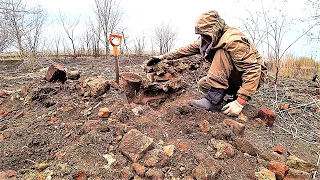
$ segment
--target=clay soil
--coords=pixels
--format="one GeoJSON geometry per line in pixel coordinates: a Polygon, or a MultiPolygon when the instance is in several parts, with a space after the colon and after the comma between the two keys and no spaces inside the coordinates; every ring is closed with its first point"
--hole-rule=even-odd
{"type": "MultiPolygon", "coordinates": [[[[81,78],[77,80],[68,80],[64,83],[56,82],[48,82],[44,79],[47,68],[51,62],[43,63],[31,72],[30,68],[18,69],[19,66],[27,66],[20,61],[0,61],[0,90],[5,91],[8,95],[0,98],[0,111],[7,111],[8,115],[0,119],[0,134],[3,138],[0,142],[0,171],[14,170],[16,174],[10,179],[44,179],[49,176],[53,179],[75,179],[79,178],[98,179],[121,179],[121,172],[124,167],[130,167],[132,163],[118,148],[121,141],[118,136],[115,124],[120,123],[126,124],[131,129],[137,129],[149,137],[153,138],[156,146],[175,145],[175,152],[168,162],[160,168],[165,173],[165,179],[192,177],[192,170],[199,164],[196,160],[195,155],[201,153],[213,157],[215,152],[209,145],[209,141],[213,138],[210,132],[206,133],[201,132],[199,124],[205,120],[210,123],[211,131],[220,127],[224,119],[231,118],[245,125],[245,133],[243,137],[248,140],[262,152],[270,151],[274,146],[281,146],[285,149],[284,157],[293,154],[313,164],[317,164],[319,149],[319,119],[315,118],[306,120],[312,120],[312,129],[299,131],[301,139],[293,136],[291,132],[284,132],[279,126],[287,128],[291,122],[277,119],[273,127],[254,127],[255,116],[261,107],[266,106],[272,109],[272,100],[276,98],[276,94],[269,91],[275,87],[271,84],[264,85],[260,90],[259,94],[250,101],[242,112],[248,117],[248,121],[226,116],[219,112],[210,112],[191,107],[188,103],[190,99],[197,99],[204,96],[197,90],[197,81],[206,74],[210,63],[203,63],[200,68],[182,73],[184,86],[178,92],[170,92],[168,98],[161,102],[143,105],[131,103],[127,105],[121,96],[121,90],[112,88],[102,96],[85,98],[77,93],[75,86],[80,84],[88,77],[103,76],[110,81],[114,79],[113,60],[111,56],[109,59],[86,59],[64,60],[54,61],[67,68],[81,71],[81,78]],[[86,130],[83,124],[90,120],[99,120],[107,124],[108,128],[103,130],[96,129],[86,130]],[[112,112],[109,118],[100,118],[98,114],[99,108],[108,107],[112,112]],[[109,163],[102,155],[113,154],[116,161],[109,167],[105,166],[109,163]],[[29,100],[34,87],[42,90],[38,92],[39,98],[29,100]],[[143,109],[139,115],[135,115],[132,110],[138,107],[143,109]],[[304,136],[310,131],[316,134],[312,137],[304,136]],[[43,167],[39,167],[42,163],[43,167]]],[[[236,150],[236,154],[233,158],[217,160],[221,170],[217,178],[222,180],[227,179],[252,179],[259,166],[258,157],[248,155],[236,150]]],[[[149,57],[136,57],[120,57],[120,72],[134,72],[145,78],[146,74],[140,64],[149,57]]],[[[293,89],[292,93],[308,94],[315,99],[319,93],[311,82],[310,91],[293,89]]],[[[286,80],[280,83],[279,87],[292,87],[303,86],[307,82],[286,80]]],[[[316,112],[310,109],[314,117],[320,117],[316,112]]],[[[300,118],[305,113],[304,109],[299,116],[300,118]]],[[[225,140],[233,145],[233,140],[225,140]]],[[[279,94],[277,98],[287,97],[279,94]]],[[[316,178],[320,178],[319,174],[316,178]]]]}

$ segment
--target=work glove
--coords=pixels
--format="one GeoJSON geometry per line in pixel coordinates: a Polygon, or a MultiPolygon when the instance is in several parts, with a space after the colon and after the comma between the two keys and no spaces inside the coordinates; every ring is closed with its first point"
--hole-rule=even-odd
{"type": "Polygon", "coordinates": [[[223,113],[228,115],[231,116],[238,116],[241,112],[244,106],[240,104],[237,100],[235,100],[225,105],[222,109],[223,113]]]}
{"type": "Polygon", "coordinates": [[[164,56],[162,55],[158,55],[160,56],[152,56],[148,61],[147,59],[146,65],[148,66],[152,66],[158,63],[164,59],[164,56]]]}

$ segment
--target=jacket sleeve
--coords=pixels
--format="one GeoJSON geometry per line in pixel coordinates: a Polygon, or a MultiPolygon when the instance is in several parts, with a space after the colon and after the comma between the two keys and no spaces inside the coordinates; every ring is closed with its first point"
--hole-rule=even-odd
{"type": "Polygon", "coordinates": [[[237,93],[238,97],[239,97],[245,100],[249,100],[253,94],[255,94],[258,87],[260,81],[261,71],[261,65],[258,60],[259,59],[258,54],[254,51],[254,47],[246,40],[243,39],[231,42],[228,48],[228,49],[233,60],[234,65],[237,70],[241,72],[242,72],[242,85],[238,91],[237,93]]]}
{"type": "Polygon", "coordinates": [[[200,50],[199,49],[201,41],[199,37],[195,42],[189,45],[178,49],[172,52],[167,52],[169,53],[164,54],[165,59],[169,59],[169,60],[173,59],[177,59],[183,57],[189,56],[197,54],[200,54],[200,50]]]}

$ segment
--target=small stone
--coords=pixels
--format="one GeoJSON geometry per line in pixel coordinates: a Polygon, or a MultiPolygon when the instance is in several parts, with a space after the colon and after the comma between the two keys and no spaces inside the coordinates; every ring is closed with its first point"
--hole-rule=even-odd
{"type": "Polygon", "coordinates": [[[277,179],[282,180],[287,175],[289,170],[288,166],[281,162],[279,162],[272,160],[269,165],[269,170],[275,173],[277,179]]]}
{"type": "Polygon", "coordinates": [[[142,106],[139,106],[133,109],[132,108],[132,112],[136,115],[134,116],[138,116],[142,114],[143,114],[143,110],[142,106]]]}
{"type": "Polygon", "coordinates": [[[313,172],[317,170],[317,166],[316,166],[301,159],[293,155],[289,156],[286,162],[286,166],[287,165],[291,168],[293,168],[297,170],[304,171],[309,173],[313,172]]]}
{"type": "Polygon", "coordinates": [[[175,146],[173,145],[167,145],[169,146],[164,146],[163,149],[164,153],[168,156],[171,157],[173,155],[175,148],[175,146]]]}
{"type": "Polygon", "coordinates": [[[144,165],[148,167],[160,166],[164,165],[167,161],[168,160],[168,156],[164,153],[164,151],[158,149],[154,149],[146,153],[145,158],[144,156],[145,161],[144,159],[144,165]]]}
{"type": "Polygon", "coordinates": [[[129,180],[133,178],[134,177],[134,173],[132,172],[133,170],[129,167],[124,167],[121,172],[121,179],[124,180],[129,180]]]}
{"type": "Polygon", "coordinates": [[[110,116],[111,112],[108,108],[100,108],[99,111],[98,116],[102,118],[108,118],[110,116]]]}
{"type": "Polygon", "coordinates": [[[12,170],[8,170],[7,173],[7,177],[9,177],[9,178],[14,176],[18,173],[17,172],[12,170]]]}
{"type": "Polygon", "coordinates": [[[7,96],[7,93],[3,91],[0,91],[0,97],[3,98],[7,96]]]}
{"type": "Polygon", "coordinates": [[[109,168],[116,160],[113,156],[114,155],[109,154],[106,154],[102,156],[107,160],[109,168]]]}
{"type": "Polygon", "coordinates": [[[245,135],[244,134],[245,127],[244,124],[243,124],[231,119],[226,119],[222,122],[226,125],[232,128],[233,131],[235,135],[241,136],[245,135]]]}
{"type": "Polygon", "coordinates": [[[67,74],[67,79],[76,80],[78,80],[80,77],[80,72],[76,70],[74,71],[68,71],[67,74]]]}
{"type": "Polygon", "coordinates": [[[150,169],[146,172],[145,176],[149,178],[152,178],[154,180],[163,180],[164,178],[164,173],[160,170],[154,169],[150,169]]]}
{"type": "Polygon", "coordinates": [[[182,172],[185,171],[186,168],[185,167],[181,167],[178,169],[182,172]]]}
{"type": "Polygon", "coordinates": [[[200,124],[199,122],[199,125],[201,132],[206,133],[210,131],[210,124],[207,120],[203,120],[203,122],[202,120],[200,124]]]}
{"type": "Polygon", "coordinates": [[[241,151],[241,152],[246,153],[250,155],[255,156],[259,154],[259,150],[253,145],[252,144],[251,142],[246,139],[236,139],[236,148],[241,151]]]}
{"type": "Polygon", "coordinates": [[[275,152],[279,154],[283,154],[283,147],[279,146],[276,146],[273,148],[274,152],[275,152]]]}
{"type": "Polygon", "coordinates": [[[87,96],[97,97],[103,94],[110,89],[110,85],[107,80],[106,81],[103,77],[99,77],[97,78],[89,78],[84,81],[83,86],[86,90],[87,96]]]}
{"type": "Polygon", "coordinates": [[[244,115],[242,112],[238,115],[238,119],[239,119],[245,122],[248,122],[249,120],[248,116],[244,115]]]}
{"type": "Polygon", "coordinates": [[[228,143],[224,142],[226,141],[212,139],[211,141],[210,139],[210,144],[212,145],[215,150],[216,148],[215,158],[223,159],[227,158],[231,158],[234,157],[235,153],[235,152],[232,145],[228,143]]]}
{"type": "Polygon", "coordinates": [[[0,108],[0,119],[1,119],[5,117],[9,114],[9,112],[5,110],[1,110],[0,108]]]}
{"type": "Polygon", "coordinates": [[[270,110],[265,107],[261,109],[258,113],[256,117],[259,118],[265,122],[265,123],[268,127],[272,127],[276,119],[276,113],[270,110]]]}
{"type": "Polygon", "coordinates": [[[257,160],[260,167],[263,167],[268,168],[269,166],[269,162],[264,159],[258,158],[257,160]]]}
{"type": "Polygon", "coordinates": [[[133,163],[132,166],[132,167],[139,176],[144,177],[145,173],[145,167],[137,163],[133,163]]]}
{"type": "Polygon", "coordinates": [[[132,129],[126,134],[124,136],[119,147],[121,152],[131,160],[134,162],[137,162],[144,154],[146,152],[153,147],[153,139],[149,137],[146,136],[139,131],[135,129],[132,129]]]}
{"type": "Polygon", "coordinates": [[[290,167],[288,173],[284,179],[285,180],[311,180],[311,177],[309,173],[302,171],[301,171],[291,168],[290,167]]]}
{"type": "Polygon", "coordinates": [[[221,171],[221,167],[217,166],[216,160],[212,158],[209,156],[203,161],[205,162],[200,163],[197,167],[193,169],[192,173],[194,178],[198,180],[209,179],[214,179],[219,175],[221,171]]]}
{"type": "Polygon", "coordinates": [[[214,129],[211,132],[211,136],[212,134],[213,138],[220,140],[231,140],[234,135],[234,133],[229,129],[214,129]]]}
{"type": "Polygon", "coordinates": [[[260,171],[259,172],[255,172],[255,174],[256,180],[276,180],[276,178],[275,173],[274,173],[271,171],[263,167],[260,167],[260,171]]]}

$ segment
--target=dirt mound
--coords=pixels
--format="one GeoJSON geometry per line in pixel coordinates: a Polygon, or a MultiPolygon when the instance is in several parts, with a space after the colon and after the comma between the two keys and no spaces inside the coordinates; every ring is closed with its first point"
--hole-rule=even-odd
{"type": "MultiPolygon", "coordinates": [[[[44,79],[46,71],[38,71],[28,76],[24,73],[17,73],[17,78],[13,81],[11,72],[0,68],[1,78],[0,91],[4,92],[0,97],[0,179],[117,179],[247,179],[258,179],[267,176],[271,179],[289,177],[308,179],[312,176],[319,178],[319,174],[314,174],[319,156],[319,121],[315,103],[304,106],[302,110],[293,115],[293,121],[283,120],[287,115],[280,108],[279,103],[289,103],[296,109],[303,100],[297,96],[295,101],[273,101],[275,94],[269,86],[261,87],[261,92],[244,108],[242,117],[228,117],[219,112],[211,112],[191,107],[188,103],[190,99],[197,99],[203,96],[197,89],[197,81],[206,73],[210,63],[201,61],[199,57],[195,56],[178,61],[166,62],[176,68],[166,81],[163,77],[171,67],[164,65],[164,72],[154,76],[156,81],[145,82],[135,75],[125,76],[124,81],[138,83],[139,88],[127,89],[123,86],[118,87],[113,83],[114,75],[112,59],[100,60],[63,61],[59,62],[67,68],[71,67],[82,73],[78,80],[67,79],[64,83],[58,82],[49,82],[44,79]],[[266,106],[278,113],[273,127],[267,127],[263,119],[255,118],[262,106],[266,106]],[[169,84],[177,77],[181,78],[181,86],[176,89],[166,89],[165,83],[169,84]],[[86,79],[100,79],[97,86],[86,86],[86,79]],[[96,95],[84,94],[91,88],[100,92],[96,95]],[[313,117],[312,127],[309,121],[302,117],[313,117]],[[295,132],[295,128],[300,124],[302,128],[295,132]],[[102,87],[102,92],[92,87],[102,87]],[[314,138],[305,135],[309,131],[314,138]],[[128,98],[132,98],[132,103],[128,102],[128,98]],[[302,120],[295,124],[299,117],[302,120]],[[288,131],[288,123],[292,129],[288,131]],[[101,114],[102,110],[107,115],[101,114]]],[[[120,63],[122,72],[133,72],[141,77],[148,77],[140,65],[143,58],[127,59],[123,57],[120,63]]],[[[287,89],[278,89],[277,98],[288,95],[287,89]]],[[[304,94],[293,89],[293,93],[304,94]]],[[[6,63],[6,68],[11,67],[10,63],[6,63]]],[[[316,101],[317,94],[311,97],[316,101]]],[[[286,82],[281,85],[287,87],[286,82]]],[[[156,75],[158,71],[153,71],[156,75]]]]}

